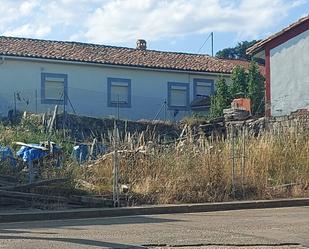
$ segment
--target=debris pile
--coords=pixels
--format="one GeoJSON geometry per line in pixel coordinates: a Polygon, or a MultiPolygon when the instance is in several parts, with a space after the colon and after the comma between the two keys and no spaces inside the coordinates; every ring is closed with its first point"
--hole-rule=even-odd
{"type": "MultiPolygon", "coordinates": [[[[25,208],[52,209],[80,208],[87,207],[113,207],[113,202],[110,198],[102,196],[89,196],[88,192],[74,187],[77,183],[68,178],[58,177],[60,178],[42,179],[41,174],[42,168],[47,167],[52,167],[56,170],[61,168],[63,159],[63,155],[61,147],[50,141],[46,141],[38,144],[30,144],[19,142],[13,143],[21,148],[16,153],[17,157],[15,158],[12,150],[8,147],[0,147],[0,167],[6,164],[10,167],[12,172],[15,172],[15,176],[0,174],[0,209],[25,208]]],[[[79,161],[86,158],[87,154],[82,154],[80,150],[78,156],[79,161]]],[[[85,148],[85,145],[80,148],[85,148]]]]}
{"type": "Polygon", "coordinates": [[[79,196],[77,191],[69,194],[64,191],[60,191],[61,187],[65,188],[65,184],[70,180],[66,178],[57,178],[39,181],[27,184],[20,184],[17,178],[0,174],[0,209],[25,208],[50,209],[82,208],[85,207],[112,207],[113,204],[111,200],[98,196],[94,196],[80,195],[85,193],[80,192],[79,196]],[[57,189],[58,191],[52,191],[57,189]]]}

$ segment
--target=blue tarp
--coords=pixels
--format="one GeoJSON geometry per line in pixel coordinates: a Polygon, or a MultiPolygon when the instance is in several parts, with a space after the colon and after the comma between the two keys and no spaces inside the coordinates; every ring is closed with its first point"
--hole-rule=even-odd
{"type": "Polygon", "coordinates": [[[9,160],[11,166],[16,167],[16,161],[13,155],[13,154],[12,150],[8,147],[4,147],[0,146],[0,161],[9,160]]]}
{"type": "MultiPolygon", "coordinates": [[[[32,162],[34,160],[42,158],[47,155],[48,155],[48,151],[44,151],[39,149],[23,146],[22,146],[19,151],[17,151],[16,155],[23,159],[23,161],[27,162],[28,163],[32,162]]],[[[32,144],[30,145],[39,146],[38,144],[37,144],[32,144]]]]}

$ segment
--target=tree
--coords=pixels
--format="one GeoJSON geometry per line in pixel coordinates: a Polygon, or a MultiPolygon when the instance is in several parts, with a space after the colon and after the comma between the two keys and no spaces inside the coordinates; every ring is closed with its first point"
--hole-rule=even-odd
{"type": "Polygon", "coordinates": [[[240,96],[245,97],[247,96],[247,76],[244,68],[238,65],[233,69],[232,74],[232,82],[230,86],[229,87],[229,91],[232,98],[235,98],[240,96]]]}
{"type": "Polygon", "coordinates": [[[258,66],[255,62],[251,62],[250,66],[248,70],[248,77],[247,75],[248,81],[247,79],[248,85],[248,99],[249,97],[251,101],[251,105],[252,113],[255,115],[262,115],[264,114],[265,106],[265,97],[264,99],[265,93],[265,87],[264,83],[265,79],[261,74],[259,71],[259,67],[258,66]]]}
{"type": "Polygon", "coordinates": [[[246,50],[258,41],[254,40],[251,40],[253,41],[246,41],[238,42],[237,46],[236,46],[232,48],[226,48],[217,52],[216,55],[216,57],[229,59],[238,59],[251,60],[251,56],[246,54],[246,50]]]}
{"type": "Polygon", "coordinates": [[[223,109],[227,108],[230,106],[231,98],[229,92],[228,85],[226,84],[226,80],[222,77],[220,77],[216,84],[216,92],[214,96],[212,97],[211,102],[211,106],[210,113],[211,117],[218,117],[223,115],[223,109]]]}
{"type": "Polygon", "coordinates": [[[232,83],[228,86],[224,78],[220,78],[217,82],[216,87],[217,87],[215,95],[212,97],[211,102],[210,117],[218,117],[223,115],[223,109],[229,108],[232,100],[241,96],[244,97],[250,98],[251,102],[252,110],[252,114],[258,116],[264,114],[264,93],[265,95],[264,79],[259,70],[259,68],[256,62],[252,61],[247,72],[246,72],[244,68],[240,66],[236,66],[233,70],[232,75],[232,83]]]}

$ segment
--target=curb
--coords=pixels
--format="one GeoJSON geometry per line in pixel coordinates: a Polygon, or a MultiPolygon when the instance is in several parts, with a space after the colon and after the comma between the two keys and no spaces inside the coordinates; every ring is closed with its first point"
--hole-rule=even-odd
{"type": "Polygon", "coordinates": [[[250,209],[275,208],[305,206],[309,206],[309,198],[297,198],[295,199],[263,200],[251,201],[239,201],[231,202],[213,203],[191,204],[169,205],[146,206],[118,208],[95,208],[79,209],[59,211],[54,211],[30,212],[8,213],[0,214],[0,223],[17,222],[29,221],[48,220],[71,219],[96,218],[124,216],[161,214],[182,213],[208,212],[233,210],[250,209]]]}

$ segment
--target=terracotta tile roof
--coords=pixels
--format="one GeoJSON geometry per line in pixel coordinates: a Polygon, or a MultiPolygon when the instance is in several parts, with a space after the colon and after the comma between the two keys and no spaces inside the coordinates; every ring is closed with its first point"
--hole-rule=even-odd
{"type": "Polygon", "coordinates": [[[300,25],[304,24],[305,22],[309,22],[309,15],[306,16],[293,23],[279,32],[276,33],[267,38],[256,43],[252,46],[247,49],[247,54],[252,54],[257,52],[263,48],[265,44],[266,44],[274,39],[291,30],[297,26],[300,25]]]}
{"type": "Polygon", "coordinates": [[[221,59],[207,55],[159,51],[149,50],[140,50],[131,48],[110,46],[75,42],[57,41],[33,39],[0,36],[0,55],[50,59],[91,63],[128,66],[135,67],[176,70],[203,72],[230,73],[236,65],[241,65],[247,68],[250,62],[240,60],[221,59]]]}

